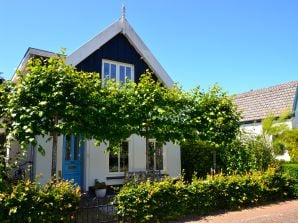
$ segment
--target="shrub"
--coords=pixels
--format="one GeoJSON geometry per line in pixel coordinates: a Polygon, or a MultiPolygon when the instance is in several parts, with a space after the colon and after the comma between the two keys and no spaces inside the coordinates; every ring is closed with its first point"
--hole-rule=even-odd
{"type": "MultiPolygon", "coordinates": [[[[5,158],[6,154],[6,150],[4,146],[5,140],[5,139],[4,135],[0,133],[0,193],[4,191],[8,191],[9,189],[9,185],[7,181],[8,180],[6,166],[6,162],[5,158]]],[[[0,129],[1,127],[1,122],[0,124],[0,129]]]]}
{"type": "MultiPolygon", "coordinates": [[[[186,142],[181,145],[181,166],[183,170],[184,174],[184,179],[188,181],[191,181],[192,176],[195,175],[200,178],[206,178],[206,177],[210,172],[210,170],[213,166],[213,152],[215,148],[206,142],[202,141],[198,141],[195,143],[186,142]]],[[[222,165],[221,159],[217,159],[217,169],[221,169],[222,165]]]]}
{"type": "Polygon", "coordinates": [[[121,219],[125,222],[146,222],[151,221],[155,222],[162,218],[164,220],[169,219],[173,219],[178,217],[185,212],[184,208],[185,208],[183,195],[186,195],[182,191],[186,188],[184,183],[180,180],[176,182],[174,179],[168,178],[161,182],[153,182],[149,181],[138,184],[134,183],[129,183],[124,186],[119,193],[116,198],[117,207],[118,211],[117,213],[120,219],[121,219]]]}
{"type": "Polygon", "coordinates": [[[221,149],[220,157],[224,164],[225,165],[224,172],[228,174],[232,174],[234,173],[241,174],[249,172],[258,171],[265,171],[270,165],[274,164],[275,160],[273,154],[273,149],[270,142],[267,138],[261,135],[256,136],[251,134],[243,134],[238,138],[236,139],[230,144],[224,148],[221,149]]]}
{"type": "Polygon", "coordinates": [[[27,180],[25,181],[19,181],[12,189],[11,193],[5,193],[0,194],[0,206],[2,207],[0,211],[0,218],[1,222],[19,223],[20,222],[24,223],[29,222],[70,222],[71,215],[77,210],[80,197],[80,192],[79,187],[75,187],[71,182],[66,181],[50,182],[42,186],[38,183],[27,180]]]}
{"type": "Polygon", "coordinates": [[[283,173],[286,173],[293,178],[294,183],[293,184],[292,190],[293,196],[297,198],[298,196],[298,163],[285,163],[287,164],[283,164],[281,167],[283,173]]]}
{"type": "Polygon", "coordinates": [[[187,184],[180,180],[167,179],[162,182],[152,182],[148,181],[144,183],[136,184],[128,184],[124,186],[116,198],[116,202],[118,211],[117,213],[120,219],[124,222],[158,222],[173,219],[186,214],[204,214],[218,210],[227,210],[237,209],[248,206],[260,204],[270,201],[277,200],[291,196],[290,190],[292,181],[290,177],[272,168],[263,173],[257,172],[251,174],[247,174],[243,176],[235,175],[225,176],[221,174],[211,177],[210,176],[205,180],[198,179],[194,177],[191,184],[187,184]]]}

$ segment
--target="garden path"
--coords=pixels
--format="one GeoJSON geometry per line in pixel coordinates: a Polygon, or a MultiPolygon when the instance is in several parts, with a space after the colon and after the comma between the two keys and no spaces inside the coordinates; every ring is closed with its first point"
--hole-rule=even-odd
{"type": "Polygon", "coordinates": [[[254,208],[245,209],[240,211],[235,211],[219,214],[202,217],[196,217],[194,216],[186,218],[183,220],[170,222],[173,223],[298,223],[298,199],[294,200],[288,201],[267,205],[254,208]]]}

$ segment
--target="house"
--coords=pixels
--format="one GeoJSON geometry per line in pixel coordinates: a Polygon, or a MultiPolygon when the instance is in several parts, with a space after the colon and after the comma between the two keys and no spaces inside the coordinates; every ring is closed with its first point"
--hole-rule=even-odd
{"type": "MultiPolygon", "coordinates": [[[[285,112],[289,111],[293,114],[284,122],[291,128],[298,128],[298,81],[294,81],[262,89],[249,91],[249,92],[239,94],[234,97],[234,102],[242,113],[241,122],[241,128],[248,132],[259,134],[262,132],[262,120],[269,115],[272,115],[276,118],[278,118],[285,112]]],[[[285,157],[277,157],[283,159],[290,159],[286,154],[285,157]]]]}
{"type": "Polygon", "coordinates": [[[3,79],[0,75],[0,85],[5,81],[4,78],[3,79]]]}
{"type": "MultiPolygon", "coordinates": [[[[86,191],[94,184],[95,179],[106,182],[107,185],[112,185],[123,184],[125,172],[146,171],[146,165],[152,168],[170,176],[179,176],[181,171],[180,162],[180,147],[168,141],[165,145],[161,145],[153,139],[149,139],[150,147],[155,149],[154,157],[150,157],[145,145],[145,138],[135,135],[131,135],[126,141],[122,142],[119,153],[115,155],[106,152],[106,146],[103,142],[99,147],[95,146],[94,141],[91,140],[81,143],[79,137],[69,136],[59,136],[58,142],[57,175],[65,179],[72,179],[86,191]]],[[[138,83],[141,74],[145,73],[146,69],[150,69],[154,74],[156,79],[160,80],[166,87],[173,87],[173,81],[131,26],[125,17],[124,11],[121,18],[108,27],[68,56],[66,60],[68,64],[71,64],[80,70],[91,72],[97,72],[102,74],[102,78],[115,78],[118,82],[128,78],[138,83]]],[[[32,179],[40,175],[39,182],[44,183],[50,179],[51,173],[51,164],[52,142],[45,139],[40,136],[37,136],[39,142],[46,150],[45,156],[43,156],[30,146],[26,162],[32,164],[32,179]]],[[[55,53],[33,48],[29,48],[19,66],[19,70],[24,71],[27,61],[32,57],[42,57],[47,58],[55,55],[55,53]]],[[[11,150],[9,156],[12,158],[18,149],[16,144],[15,148],[11,150]]],[[[12,81],[17,81],[17,75],[13,75],[12,81]]]]}

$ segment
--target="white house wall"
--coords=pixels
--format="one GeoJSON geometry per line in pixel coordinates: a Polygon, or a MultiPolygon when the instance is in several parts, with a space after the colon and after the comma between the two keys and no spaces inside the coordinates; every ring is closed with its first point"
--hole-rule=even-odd
{"type": "MultiPolygon", "coordinates": [[[[241,130],[242,130],[246,133],[248,133],[258,135],[262,134],[262,123],[260,122],[255,122],[257,123],[253,123],[245,124],[241,125],[241,130]]],[[[276,159],[281,160],[283,160],[290,161],[290,157],[288,151],[284,151],[286,152],[282,155],[280,155],[276,156],[276,159]]],[[[293,128],[291,127],[295,126],[295,121],[293,119],[285,122],[282,124],[285,124],[289,126],[289,128],[293,128]]]]}
{"type": "MultiPolygon", "coordinates": [[[[241,126],[241,130],[243,130],[245,132],[249,133],[253,133],[257,135],[258,135],[262,133],[262,123],[260,122],[256,122],[254,123],[242,124],[241,126]]],[[[282,123],[288,125],[290,129],[291,128],[294,126],[294,122],[293,120],[289,120],[285,122],[282,123]]]]}
{"type": "Polygon", "coordinates": [[[129,171],[145,171],[146,169],[146,149],[145,142],[146,142],[145,138],[137,136],[138,135],[133,135],[129,138],[131,138],[131,143],[133,147],[132,150],[132,157],[131,155],[132,161],[130,166],[129,164],[129,171]]]}
{"type": "Polygon", "coordinates": [[[106,174],[108,170],[107,168],[108,168],[106,164],[106,155],[105,151],[106,147],[103,142],[99,147],[95,146],[95,141],[94,140],[86,142],[86,147],[87,145],[85,156],[86,154],[85,164],[86,168],[85,171],[86,179],[85,190],[88,190],[88,187],[94,185],[94,180],[97,179],[100,181],[106,181],[106,174]]]}
{"type": "MultiPolygon", "coordinates": [[[[296,106],[294,106],[295,110],[296,108],[293,120],[293,128],[298,128],[298,99],[296,101],[296,106]]],[[[298,94],[297,97],[298,98],[298,94]]]]}
{"type": "MultiPolygon", "coordinates": [[[[83,178],[83,188],[85,191],[89,190],[89,187],[94,185],[94,180],[97,179],[105,182],[110,185],[124,184],[124,178],[123,180],[124,173],[109,173],[109,155],[106,151],[107,145],[101,142],[100,146],[95,146],[95,140],[89,140],[84,143],[83,178]],[[110,179],[118,177],[123,179],[110,179]]],[[[47,141],[48,137],[44,137],[38,136],[37,139],[40,145],[44,148],[46,152],[45,156],[43,156],[37,151],[35,152],[34,163],[34,175],[39,177],[39,182],[43,184],[50,180],[51,174],[51,168],[52,144],[52,140],[47,141]]],[[[146,171],[146,155],[145,138],[135,135],[128,138],[129,144],[129,171],[146,171]]],[[[169,142],[164,145],[163,155],[164,173],[168,174],[171,177],[179,176],[181,172],[180,155],[180,146],[174,144],[169,142]]],[[[58,139],[57,160],[57,175],[61,177],[62,169],[62,154],[63,138],[61,135],[58,139]]]]}
{"type": "Polygon", "coordinates": [[[244,132],[258,135],[262,133],[262,123],[258,122],[254,123],[245,124],[241,125],[241,130],[245,131],[244,132]]]}
{"type": "Polygon", "coordinates": [[[9,162],[14,162],[17,157],[17,154],[21,152],[20,146],[18,142],[16,141],[12,141],[14,142],[11,142],[10,148],[6,150],[6,155],[8,159],[9,162]]]}
{"type": "MultiPolygon", "coordinates": [[[[34,166],[33,170],[35,177],[38,177],[40,184],[44,184],[50,180],[51,176],[52,155],[52,140],[47,140],[49,136],[43,137],[41,136],[37,136],[37,140],[40,145],[45,149],[45,154],[44,156],[39,153],[36,148],[33,164],[34,166]]],[[[62,141],[63,137],[61,135],[59,138],[58,136],[57,155],[57,175],[60,176],[62,171],[62,141]]]]}
{"type": "MultiPolygon", "coordinates": [[[[94,180],[97,179],[100,181],[105,181],[109,185],[115,185],[124,183],[124,179],[110,179],[112,178],[123,177],[125,173],[109,173],[109,156],[106,151],[107,145],[101,142],[100,146],[95,146],[94,140],[86,142],[85,164],[85,168],[84,172],[85,176],[85,184],[84,189],[88,190],[89,187],[94,185],[94,180]]],[[[146,154],[145,139],[137,135],[133,135],[128,138],[129,144],[129,171],[146,171],[146,154]]],[[[167,143],[164,147],[164,173],[168,173],[170,177],[174,177],[179,176],[181,172],[180,155],[180,146],[176,145],[172,143],[167,143]]]]}
{"type": "Polygon", "coordinates": [[[180,146],[172,143],[173,142],[168,142],[167,144],[166,142],[165,150],[164,155],[165,153],[164,160],[166,161],[165,164],[165,170],[169,175],[171,177],[176,177],[181,175],[181,162],[180,153],[180,146]]]}

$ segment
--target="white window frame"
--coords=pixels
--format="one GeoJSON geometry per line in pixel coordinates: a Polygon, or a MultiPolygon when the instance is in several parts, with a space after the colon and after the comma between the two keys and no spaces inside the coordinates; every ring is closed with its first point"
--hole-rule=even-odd
{"type": "MultiPolygon", "coordinates": [[[[165,169],[165,149],[163,144],[161,147],[162,152],[161,150],[162,156],[162,163],[163,161],[162,166],[163,168],[160,170],[158,171],[164,171],[165,169]]],[[[156,171],[157,170],[156,167],[157,166],[156,159],[156,152],[154,152],[154,158],[153,156],[154,162],[153,160],[154,164],[153,162],[154,166],[154,170],[156,171]]],[[[149,138],[148,143],[154,143],[154,146],[156,150],[156,145],[158,142],[154,139],[150,139],[149,138]]],[[[146,164],[147,162],[147,157],[148,159],[147,155],[148,155],[146,150],[146,164]]]]}
{"type": "MultiPolygon", "coordinates": [[[[106,59],[102,59],[102,64],[101,75],[102,79],[101,77],[103,84],[105,80],[104,73],[104,65],[105,63],[112,64],[116,65],[116,81],[119,82],[120,82],[120,66],[128,67],[131,68],[131,79],[134,83],[135,80],[133,79],[135,79],[134,74],[134,66],[135,65],[126,63],[110,60],[106,59]]],[[[109,79],[111,79],[110,77],[109,79]]]]}
{"type": "MultiPolygon", "coordinates": [[[[125,172],[126,171],[121,171],[121,150],[120,150],[121,148],[119,147],[120,152],[119,150],[117,154],[118,160],[118,171],[110,171],[110,153],[107,153],[107,154],[108,171],[109,175],[115,176],[114,175],[124,174],[125,172]]],[[[122,142],[127,142],[128,144],[128,162],[127,171],[129,171],[131,161],[130,156],[131,144],[130,140],[125,140],[122,142]]]]}

